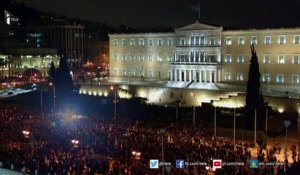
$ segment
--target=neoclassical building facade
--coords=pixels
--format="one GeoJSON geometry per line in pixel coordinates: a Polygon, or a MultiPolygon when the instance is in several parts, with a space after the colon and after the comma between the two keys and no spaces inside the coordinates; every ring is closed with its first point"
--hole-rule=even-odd
{"type": "Polygon", "coordinates": [[[300,81],[300,28],[259,29],[237,30],[225,30],[221,27],[204,24],[199,22],[196,22],[192,24],[178,29],[171,33],[145,33],[123,34],[109,34],[110,63],[110,76],[112,81],[166,81],[170,83],[181,83],[181,87],[185,88],[191,86],[196,87],[202,84],[216,84],[221,83],[233,85],[245,85],[248,78],[248,72],[251,55],[250,46],[254,44],[259,59],[261,78],[263,88],[277,90],[281,91],[285,90],[291,92],[300,93],[298,89],[300,81]]]}

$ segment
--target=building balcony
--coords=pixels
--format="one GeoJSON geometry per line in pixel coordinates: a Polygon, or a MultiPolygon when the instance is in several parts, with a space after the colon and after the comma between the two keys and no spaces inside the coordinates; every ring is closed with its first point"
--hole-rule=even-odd
{"type": "Polygon", "coordinates": [[[217,44],[213,45],[207,44],[203,44],[193,45],[187,44],[185,45],[177,45],[175,46],[179,48],[183,48],[198,47],[207,47],[214,48],[221,47],[221,45],[217,44]]]}
{"type": "Polygon", "coordinates": [[[208,61],[196,62],[180,61],[174,61],[169,63],[172,65],[221,65],[221,62],[215,61],[208,61]]]}

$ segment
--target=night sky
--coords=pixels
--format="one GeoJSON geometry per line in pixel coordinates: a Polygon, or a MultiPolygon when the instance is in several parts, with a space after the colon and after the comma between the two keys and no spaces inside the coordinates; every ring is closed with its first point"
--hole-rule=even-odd
{"type": "MultiPolygon", "coordinates": [[[[61,15],[99,22],[105,22],[116,26],[121,24],[133,27],[180,27],[195,22],[197,18],[197,13],[191,9],[191,6],[196,5],[199,0],[17,0],[18,2],[23,1],[27,6],[35,8],[43,12],[53,12],[61,15]]],[[[240,28],[258,28],[273,27],[296,26],[300,26],[300,0],[253,0],[249,1],[243,0],[201,0],[201,20],[207,23],[221,25],[225,27],[240,28]]]]}

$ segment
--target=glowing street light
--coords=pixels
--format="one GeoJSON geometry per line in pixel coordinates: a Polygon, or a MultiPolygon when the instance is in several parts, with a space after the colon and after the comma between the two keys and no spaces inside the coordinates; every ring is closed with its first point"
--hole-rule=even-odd
{"type": "Polygon", "coordinates": [[[22,133],[23,134],[25,138],[29,138],[29,136],[30,132],[26,130],[23,130],[22,133]]]}
{"type": "Polygon", "coordinates": [[[292,122],[288,120],[284,120],[284,125],[286,130],[285,141],[285,152],[284,150],[285,157],[285,161],[284,170],[286,171],[288,159],[288,157],[287,153],[288,155],[287,150],[287,139],[288,127],[289,127],[291,123],[292,122]]]}
{"type": "Polygon", "coordinates": [[[77,148],[79,144],[79,140],[78,140],[72,139],[74,140],[71,140],[72,145],[76,148],[77,148]]]}
{"type": "Polygon", "coordinates": [[[116,115],[117,111],[116,112],[117,105],[116,107],[117,103],[117,89],[113,86],[111,86],[110,89],[112,91],[114,91],[114,119],[117,119],[117,115],[116,117],[117,113],[116,115]]]}
{"type": "Polygon", "coordinates": [[[56,101],[56,97],[55,84],[51,82],[49,84],[52,88],[53,86],[53,110],[55,113],[56,101]]]}
{"type": "Polygon", "coordinates": [[[141,154],[141,152],[137,151],[132,151],[132,154],[135,160],[140,160],[141,154]]]}

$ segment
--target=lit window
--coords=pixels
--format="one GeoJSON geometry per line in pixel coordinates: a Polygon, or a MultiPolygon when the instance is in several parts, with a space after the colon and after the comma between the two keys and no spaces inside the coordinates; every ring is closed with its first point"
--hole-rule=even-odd
{"type": "Polygon", "coordinates": [[[125,46],[126,44],[126,40],[124,39],[122,39],[122,46],[125,46]]]}
{"type": "Polygon", "coordinates": [[[172,46],[173,44],[173,38],[168,38],[168,46],[172,46]]]}
{"type": "Polygon", "coordinates": [[[282,74],[277,74],[276,78],[276,82],[279,83],[284,83],[284,75],[282,74]]]}
{"type": "Polygon", "coordinates": [[[262,79],[263,82],[270,82],[271,78],[270,80],[270,74],[263,74],[262,79]]]}
{"type": "Polygon", "coordinates": [[[144,40],[145,39],[141,38],[139,40],[139,46],[144,46],[144,40]]]}
{"type": "Polygon", "coordinates": [[[226,37],[225,43],[227,44],[225,45],[232,45],[232,38],[230,37],[226,37]]]}
{"type": "Polygon", "coordinates": [[[278,55],[278,64],[284,64],[285,63],[285,59],[284,55],[278,55]]]}
{"type": "Polygon", "coordinates": [[[151,46],[153,45],[153,39],[151,38],[149,39],[148,40],[148,45],[151,46]]]}
{"type": "Polygon", "coordinates": [[[300,35],[295,35],[294,38],[294,44],[300,44],[300,35]]]}
{"type": "Polygon", "coordinates": [[[243,78],[243,74],[241,73],[237,73],[237,81],[243,81],[244,79],[243,78]]]}
{"type": "Polygon", "coordinates": [[[210,45],[214,46],[215,44],[215,37],[210,37],[210,45]]]}
{"type": "Polygon", "coordinates": [[[292,83],[295,84],[299,84],[299,75],[295,74],[293,74],[292,77],[292,83]]]}
{"type": "Polygon", "coordinates": [[[118,44],[118,40],[116,39],[114,39],[114,46],[117,46],[118,44]]]}
{"type": "Polygon", "coordinates": [[[245,44],[245,40],[243,36],[241,36],[240,38],[239,36],[238,45],[244,45],[245,44]]]}
{"type": "Polygon", "coordinates": [[[251,44],[255,44],[256,46],[257,42],[257,36],[251,36],[251,44]]]}
{"type": "Polygon", "coordinates": [[[264,55],[263,62],[265,64],[270,64],[270,55],[264,55]]]}
{"type": "Polygon", "coordinates": [[[157,61],[162,62],[163,61],[163,57],[162,54],[158,54],[157,61]]]}
{"type": "Polygon", "coordinates": [[[130,46],[135,46],[135,39],[130,39],[130,46]]]}
{"type": "Polygon", "coordinates": [[[148,61],[153,61],[153,54],[149,53],[148,56],[148,61]]]}
{"type": "Polygon", "coordinates": [[[225,80],[231,80],[231,74],[228,72],[226,72],[225,75],[225,80]]]}
{"type": "Polygon", "coordinates": [[[266,45],[270,45],[271,43],[271,36],[265,36],[264,44],[266,45]]]}
{"type": "Polygon", "coordinates": [[[163,44],[163,39],[162,38],[158,38],[158,46],[162,46],[163,44]]]}
{"type": "Polygon", "coordinates": [[[300,55],[293,55],[293,58],[292,63],[295,64],[300,64],[300,55]]]}
{"type": "Polygon", "coordinates": [[[231,63],[232,62],[232,58],[230,54],[226,54],[225,57],[224,62],[227,63],[231,63]]]}
{"type": "Polygon", "coordinates": [[[237,63],[241,63],[240,64],[244,63],[244,55],[238,55],[237,59],[237,63]]]}
{"type": "Polygon", "coordinates": [[[278,39],[278,43],[281,44],[285,44],[286,40],[284,35],[280,35],[278,39]]]}

